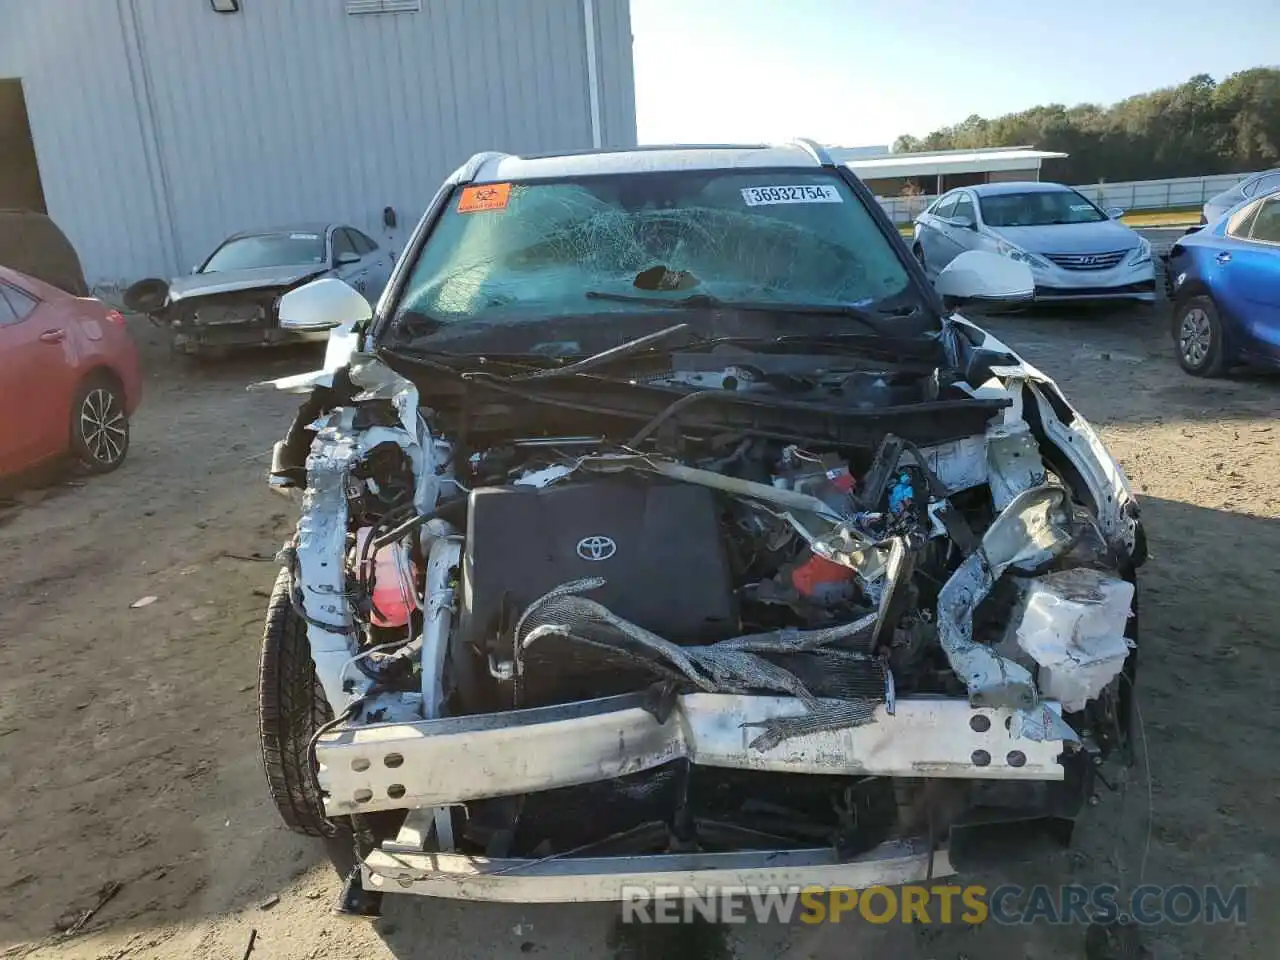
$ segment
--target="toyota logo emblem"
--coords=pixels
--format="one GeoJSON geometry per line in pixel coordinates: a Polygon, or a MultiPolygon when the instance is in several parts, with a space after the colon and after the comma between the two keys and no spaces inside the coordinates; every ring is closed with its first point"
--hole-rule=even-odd
{"type": "Polygon", "coordinates": [[[590,536],[582,539],[577,543],[576,550],[579,557],[588,561],[601,561],[609,559],[616,553],[617,547],[615,541],[606,536],[590,536]]]}

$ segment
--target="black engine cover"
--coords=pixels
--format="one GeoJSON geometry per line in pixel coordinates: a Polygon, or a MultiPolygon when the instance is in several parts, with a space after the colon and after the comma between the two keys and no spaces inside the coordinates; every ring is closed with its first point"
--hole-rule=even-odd
{"type": "Polygon", "coordinates": [[[514,621],[532,601],[568,581],[603,576],[607,584],[585,594],[619,615],[675,643],[707,643],[733,635],[738,625],[730,572],[721,537],[717,503],[711,490],[691,485],[619,478],[539,488],[527,487],[476,488],[470,495],[463,573],[461,632],[475,648],[509,658],[514,621]]]}

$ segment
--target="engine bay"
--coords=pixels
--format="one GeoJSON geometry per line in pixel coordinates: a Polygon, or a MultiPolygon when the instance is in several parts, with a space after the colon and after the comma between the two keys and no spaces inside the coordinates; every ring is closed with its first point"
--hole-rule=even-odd
{"type": "MultiPolygon", "coordinates": [[[[631,695],[661,725],[693,695],[785,698],[797,706],[743,724],[741,769],[657,757],[641,769],[563,786],[473,797],[434,821],[443,848],[506,856],[774,849],[830,844],[844,853],[866,850],[891,837],[943,831],[976,806],[1068,817],[1081,803],[1096,759],[1127,747],[1128,691],[1136,662],[1135,574],[1142,548],[1135,501],[1093,432],[1043,376],[988,348],[984,359],[961,345],[948,363],[834,364],[831,359],[676,353],[625,378],[487,366],[462,372],[436,359],[366,358],[315,391],[277,453],[274,480],[305,488],[299,533],[284,551],[295,606],[305,614],[315,671],[338,720],[347,727],[502,717],[631,695]],[[837,761],[824,776],[800,776],[748,759],[804,750],[814,737],[882,723],[905,701],[943,699],[1001,712],[1014,743],[1062,745],[1060,781],[991,799],[994,773],[974,750],[971,769],[943,771],[944,788],[920,777],[859,775],[837,761]],[[304,479],[295,463],[309,448],[304,479]]],[[[334,803],[342,811],[410,808],[371,790],[369,798],[334,803]]],[[[1020,751],[1010,751],[1006,774],[1017,777],[1020,751]]]]}

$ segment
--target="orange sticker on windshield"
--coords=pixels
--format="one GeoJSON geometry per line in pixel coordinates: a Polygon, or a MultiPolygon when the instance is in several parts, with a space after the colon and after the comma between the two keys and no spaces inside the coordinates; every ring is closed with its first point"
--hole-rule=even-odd
{"type": "Polygon", "coordinates": [[[504,209],[508,204],[512,187],[511,183],[501,183],[470,186],[463,189],[457,209],[459,213],[466,213],[504,209]]]}

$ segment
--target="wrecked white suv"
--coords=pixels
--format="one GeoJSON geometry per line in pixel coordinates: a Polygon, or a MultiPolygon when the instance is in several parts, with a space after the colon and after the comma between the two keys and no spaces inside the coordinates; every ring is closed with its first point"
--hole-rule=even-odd
{"type": "Polygon", "coordinates": [[[951,309],[964,300],[1030,297],[1032,280],[1024,265],[984,252],[960,256],[930,285],[871,194],[813,143],[778,147],[668,148],[543,157],[479,154],[448,179],[419,225],[375,312],[340,280],[324,279],[286,294],[279,307],[284,327],[332,331],[325,371],[274,382],[310,395],[272,463],[272,485],[301,491],[301,514],[267,613],[260,688],[262,746],[272,799],[291,829],[326,837],[350,830],[360,854],[348,891],[521,901],[618,900],[630,884],[868,886],[941,877],[1041,834],[1065,842],[1107,756],[1126,757],[1137,638],[1135,571],[1146,555],[1137,504],[1119,467],[1049,378],[951,309]]]}

